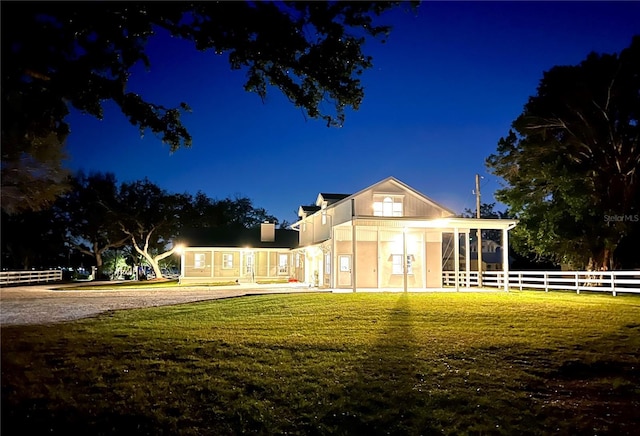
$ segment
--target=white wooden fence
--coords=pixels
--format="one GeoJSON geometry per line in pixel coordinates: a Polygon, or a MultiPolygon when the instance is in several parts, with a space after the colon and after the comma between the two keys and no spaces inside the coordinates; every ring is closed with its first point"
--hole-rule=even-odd
{"type": "Polygon", "coordinates": [[[62,280],[62,270],[46,270],[44,271],[0,271],[0,286],[5,285],[28,283],[41,283],[62,280]]]}
{"type": "MultiPolygon", "coordinates": [[[[553,290],[574,290],[578,293],[584,291],[611,292],[614,296],[618,293],[640,293],[640,271],[509,271],[508,276],[508,289],[538,289],[546,291],[553,290]]],[[[504,288],[505,282],[504,271],[482,271],[482,287],[489,287],[504,288]]],[[[468,275],[462,270],[459,274],[459,287],[473,287],[478,286],[478,272],[472,272],[468,275]]],[[[455,286],[455,272],[444,271],[443,276],[443,286],[455,286]]]]}

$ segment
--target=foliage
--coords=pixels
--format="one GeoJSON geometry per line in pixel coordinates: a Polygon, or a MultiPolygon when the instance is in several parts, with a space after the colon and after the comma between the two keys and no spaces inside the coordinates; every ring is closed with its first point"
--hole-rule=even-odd
{"type": "Polygon", "coordinates": [[[389,27],[374,24],[374,18],[398,3],[392,2],[76,2],[2,2],[2,139],[3,185],[11,188],[3,191],[3,207],[8,211],[21,207],[40,207],[49,202],[62,186],[51,181],[64,179],[59,157],[70,128],[65,120],[71,107],[101,119],[105,100],[112,100],[140,132],[150,131],[159,136],[172,150],[191,145],[191,137],[180,117],[191,108],[183,102],[173,108],[150,102],[127,87],[132,68],[141,64],[150,69],[149,60],[145,52],[146,43],[162,29],[171,35],[193,42],[195,49],[218,55],[227,53],[231,69],[245,71],[247,75],[246,90],[265,98],[269,85],[278,89],[295,105],[312,118],[321,118],[331,126],[342,125],[347,108],[358,109],[365,92],[358,76],[372,66],[372,59],[361,51],[365,41],[387,33],[389,27]],[[24,167],[37,169],[28,171],[5,171],[24,167]],[[31,183],[34,178],[40,181],[38,187],[31,183]]]}
{"type": "Polygon", "coordinates": [[[211,434],[506,434],[638,434],[638,349],[640,345],[639,298],[533,292],[510,293],[348,294],[266,295],[168,307],[112,312],[98,318],[51,326],[2,327],[2,431],[8,433],[156,434],[206,435],[211,434]]]}
{"type": "MultiPolygon", "coordinates": [[[[68,172],[62,165],[62,161],[65,156],[62,143],[54,133],[44,133],[40,136],[25,136],[23,131],[16,131],[4,126],[5,121],[3,115],[2,138],[2,160],[0,169],[1,187],[0,191],[2,211],[8,214],[13,214],[25,211],[40,211],[49,207],[55,202],[57,196],[65,192],[68,188],[67,180],[68,172]]],[[[3,102],[3,114],[6,110],[3,102]]]]}
{"type": "Polygon", "coordinates": [[[116,215],[121,231],[128,236],[136,252],[145,258],[154,271],[156,278],[162,277],[162,273],[158,262],[163,259],[172,255],[178,247],[174,245],[171,249],[165,250],[172,240],[178,234],[182,224],[181,217],[181,212],[190,199],[187,195],[175,194],[170,194],[148,180],[144,180],[121,184],[118,209],[116,215]]]}
{"type": "Polygon", "coordinates": [[[94,173],[89,175],[79,172],[71,181],[71,189],[66,195],[62,196],[60,202],[64,204],[61,214],[66,224],[70,244],[77,250],[95,258],[97,270],[97,277],[101,277],[103,273],[103,254],[109,249],[122,247],[129,238],[118,225],[116,211],[119,200],[118,186],[114,174],[110,173],[94,173]]]}
{"type": "Polygon", "coordinates": [[[2,268],[17,270],[52,268],[69,265],[70,248],[66,242],[66,233],[64,222],[60,220],[54,208],[38,211],[25,211],[14,214],[7,214],[2,211],[2,221],[0,226],[1,234],[2,268]]]}
{"type": "Polygon", "coordinates": [[[509,135],[499,141],[497,152],[486,160],[490,170],[507,181],[507,186],[496,193],[496,198],[507,205],[520,221],[512,233],[515,244],[525,251],[533,251],[556,261],[572,264],[574,268],[588,268],[592,269],[640,266],[635,250],[640,242],[640,124],[640,36],[634,38],[630,46],[617,54],[591,54],[577,66],[556,66],[544,74],[535,96],[530,97],[522,113],[513,123],[509,135]]]}

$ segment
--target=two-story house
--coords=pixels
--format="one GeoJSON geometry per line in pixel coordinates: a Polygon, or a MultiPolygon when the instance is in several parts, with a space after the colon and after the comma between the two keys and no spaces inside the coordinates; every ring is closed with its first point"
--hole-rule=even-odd
{"type": "MultiPolygon", "coordinates": [[[[503,246],[508,247],[508,231],[516,225],[516,220],[460,218],[452,211],[393,177],[389,177],[354,194],[319,193],[314,205],[302,206],[298,209],[299,220],[290,226],[298,233],[297,246],[289,250],[288,267],[290,278],[315,286],[336,289],[405,289],[443,288],[443,268],[450,266],[456,277],[455,287],[463,286],[462,273],[469,273],[471,262],[463,262],[465,270],[460,270],[460,253],[470,253],[469,233],[473,229],[494,229],[503,231],[503,246]],[[453,264],[445,262],[445,257],[454,259],[453,264]]],[[[188,269],[183,266],[183,281],[189,281],[188,269]]],[[[509,263],[505,261],[503,267],[506,272],[509,263]]],[[[194,249],[189,246],[184,253],[188,253],[194,249]]]]}

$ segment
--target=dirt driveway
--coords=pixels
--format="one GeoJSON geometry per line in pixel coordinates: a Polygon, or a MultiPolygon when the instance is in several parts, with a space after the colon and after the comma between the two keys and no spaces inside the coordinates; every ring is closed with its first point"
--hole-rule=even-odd
{"type": "Polygon", "coordinates": [[[201,301],[269,293],[278,293],[319,292],[316,290],[293,285],[248,285],[216,287],[199,286],[195,287],[141,289],[113,290],[63,290],[53,290],[55,284],[18,287],[0,288],[0,326],[15,325],[44,324],[68,321],[94,316],[108,311],[180,304],[201,301]]]}

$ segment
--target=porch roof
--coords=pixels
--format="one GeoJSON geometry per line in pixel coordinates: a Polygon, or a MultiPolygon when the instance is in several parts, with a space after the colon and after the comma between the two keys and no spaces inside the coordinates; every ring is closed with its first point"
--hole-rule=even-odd
{"type": "Polygon", "coordinates": [[[461,218],[456,217],[429,219],[418,219],[414,217],[381,217],[357,216],[352,220],[336,226],[337,227],[346,226],[350,227],[354,222],[356,226],[374,226],[392,228],[428,228],[445,230],[464,229],[475,229],[510,230],[514,228],[519,220],[507,219],[461,218]]]}

